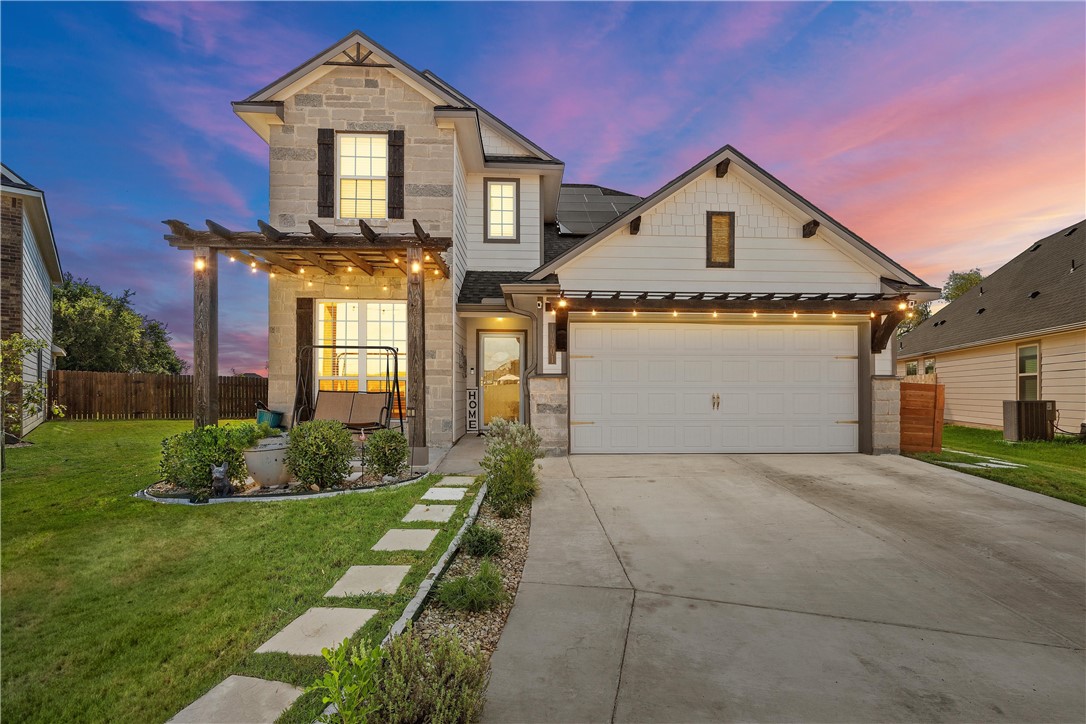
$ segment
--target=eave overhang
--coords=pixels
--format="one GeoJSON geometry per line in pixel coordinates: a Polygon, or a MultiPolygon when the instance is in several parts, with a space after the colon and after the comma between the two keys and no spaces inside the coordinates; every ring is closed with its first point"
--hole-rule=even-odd
{"type": "Polygon", "coordinates": [[[60,285],[63,280],[63,272],[47,206],[44,192],[34,187],[23,188],[5,185],[1,187],[3,193],[24,198],[24,210],[34,234],[36,243],[53,286],[60,285]]]}

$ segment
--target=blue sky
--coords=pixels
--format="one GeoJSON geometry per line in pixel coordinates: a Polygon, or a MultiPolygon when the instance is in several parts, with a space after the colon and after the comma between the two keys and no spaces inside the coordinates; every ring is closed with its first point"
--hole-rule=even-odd
{"type": "MultiPolygon", "coordinates": [[[[567,163],[566,181],[599,183],[645,195],[724,143],[730,143],[931,283],[939,284],[951,268],[996,268],[1032,241],[1086,216],[1086,7],[1081,3],[920,4],[806,3],[655,4],[49,3],[2,3],[2,159],[47,192],[63,266],[113,291],[132,288],[139,310],[168,322],[180,350],[187,355],[191,336],[191,258],[166,246],[160,220],[179,217],[195,225],[208,217],[239,229],[267,216],[267,149],[232,112],[229,103],[245,97],[358,27],[418,68],[430,68],[567,163]]],[[[241,269],[226,269],[221,280],[220,364],[223,369],[263,371],[266,354],[266,281],[241,269]]]]}

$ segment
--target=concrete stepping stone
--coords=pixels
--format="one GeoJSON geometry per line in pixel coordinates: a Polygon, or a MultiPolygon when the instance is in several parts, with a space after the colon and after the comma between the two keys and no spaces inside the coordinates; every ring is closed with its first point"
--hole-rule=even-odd
{"type": "Polygon", "coordinates": [[[425,492],[422,497],[423,499],[443,501],[458,501],[463,499],[467,491],[466,488],[434,487],[425,492]]]}
{"type": "Polygon", "coordinates": [[[443,487],[469,487],[474,484],[476,478],[467,476],[445,476],[442,480],[435,484],[436,486],[443,487]]]}
{"type": "Polygon", "coordinates": [[[261,724],[274,721],[300,696],[304,693],[304,689],[277,681],[271,681],[245,676],[232,675],[177,714],[170,722],[185,723],[230,724],[261,724]]]}
{"type": "Polygon", "coordinates": [[[305,612],[257,649],[256,653],[281,652],[297,655],[321,655],[322,648],[334,648],[358,631],[377,611],[372,609],[338,608],[314,607],[305,612]]]}
{"type": "Polygon", "coordinates": [[[403,519],[404,522],[448,522],[456,510],[456,505],[440,505],[416,504],[403,519]]]}
{"type": "Polygon", "coordinates": [[[983,469],[983,466],[975,464],[970,463],[956,462],[947,462],[943,464],[952,466],[958,468],[978,470],[979,469],[983,469]]]}
{"type": "Polygon", "coordinates": [[[338,597],[373,594],[395,594],[404,578],[410,570],[410,566],[404,565],[361,565],[350,567],[347,571],[324,596],[326,597],[338,597]]]}
{"type": "Polygon", "coordinates": [[[372,550],[388,550],[392,551],[403,550],[410,550],[423,551],[427,549],[440,531],[435,529],[391,529],[373,546],[372,550]]]}

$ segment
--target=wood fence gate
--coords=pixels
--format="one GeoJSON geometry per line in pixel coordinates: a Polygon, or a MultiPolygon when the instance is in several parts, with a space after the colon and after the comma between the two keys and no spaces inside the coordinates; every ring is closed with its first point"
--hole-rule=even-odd
{"type": "MultiPolygon", "coordinates": [[[[65,407],[64,419],[77,420],[143,419],[194,419],[193,376],[177,375],[51,370],[49,374],[49,401],[65,407]]],[[[267,403],[268,379],[261,377],[219,376],[219,417],[225,419],[245,419],[255,417],[257,401],[267,403]]]]}
{"type": "Polygon", "coordinates": [[[900,383],[900,446],[902,452],[940,452],[942,448],[942,434],[944,418],[944,384],[900,383]]]}

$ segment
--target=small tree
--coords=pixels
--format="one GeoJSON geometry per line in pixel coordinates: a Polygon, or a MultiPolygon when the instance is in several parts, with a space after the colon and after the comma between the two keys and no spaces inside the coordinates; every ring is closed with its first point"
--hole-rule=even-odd
{"type": "Polygon", "coordinates": [[[962,272],[952,270],[949,274],[947,279],[943,287],[943,297],[946,301],[950,302],[960,297],[974,287],[980,284],[984,278],[979,268],[975,268],[962,272]]]}
{"type": "Polygon", "coordinates": [[[898,336],[906,334],[917,327],[923,322],[931,317],[931,307],[930,302],[925,302],[916,305],[912,310],[912,317],[908,317],[900,323],[896,331],[898,336]]]}
{"type": "MultiPolygon", "coordinates": [[[[9,442],[18,442],[21,438],[24,418],[36,415],[47,405],[47,384],[45,380],[28,383],[24,380],[23,373],[24,360],[29,356],[35,355],[39,352],[48,353],[50,344],[44,340],[25,337],[20,333],[15,333],[0,343],[0,376],[2,376],[2,405],[4,441],[9,442]]],[[[53,405],[52,414],[59,416],[64,413],[60,405],[53,405]]]]}

